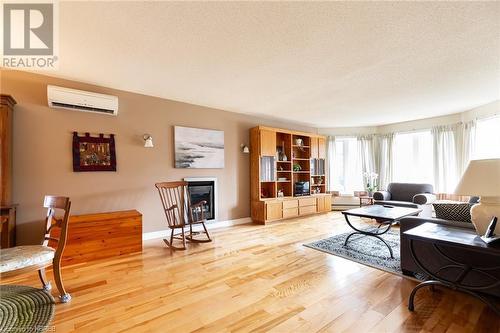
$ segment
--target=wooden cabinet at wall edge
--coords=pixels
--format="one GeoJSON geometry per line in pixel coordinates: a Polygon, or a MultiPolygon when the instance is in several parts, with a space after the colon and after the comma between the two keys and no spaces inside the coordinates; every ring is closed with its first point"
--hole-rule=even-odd
{"type": "Polygon", "coordinates": [[[316,134],[262,126],[258,126],[250,130],[250,162],[252,221],[263,224],[267,222],[329,211],[331,207],[331,196],[327,192],[325,168],[326,162],[326,137],[316,134]]]}

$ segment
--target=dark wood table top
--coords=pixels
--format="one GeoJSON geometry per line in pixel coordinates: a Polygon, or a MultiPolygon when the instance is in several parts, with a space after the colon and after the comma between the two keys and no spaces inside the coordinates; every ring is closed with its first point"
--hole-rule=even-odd
{"type": "Polygon", "coordinates": [[[388,220],[398,220],[404,217],[409,216],[415,215],[422,211],[421,209],[400,207],[395,207],[389,208],[382,205],[373,205],[347,210],[342,212],[342,214],[347,215],[353,216],[370,218],[388,220]]]}
{"type": "Polygon", "coordinates": [[[403,233],[409,238],[424,241],[431,241],[437,244],[449,245],[461,247],[468,247],[473,249],[483,251],[481,250],[500,255],[500,241],[495,243],[488,244],[481,240],[481,239],[473,229],[467,229],[432,223],[425,223],[409,230],[403,233]]]}

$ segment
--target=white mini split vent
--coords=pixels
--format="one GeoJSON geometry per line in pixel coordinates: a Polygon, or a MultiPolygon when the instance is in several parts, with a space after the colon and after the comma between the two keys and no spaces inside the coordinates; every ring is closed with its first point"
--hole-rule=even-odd
{"type": "Polygon", "coordinates": [[[118,97],[114,96],[61,87],[48,85],[47,90],[48,106],[54,108],[61,108],[76,111],[89,112],[116,116],[118,112],[118,97]]]}

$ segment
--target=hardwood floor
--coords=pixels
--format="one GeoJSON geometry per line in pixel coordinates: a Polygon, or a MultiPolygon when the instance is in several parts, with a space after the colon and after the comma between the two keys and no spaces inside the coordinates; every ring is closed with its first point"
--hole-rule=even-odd
{"type": "MultiPolygon", "coordinates": [[[[421,290],[417,296],[415,314],[407,310],[408,295],[416,283],[410,280],[305,247],[303,243],[323,238],[347,229],[340,213],[332,213],[281,222],[269,225],[245,225],[211,231],[214,242],[203,244],[191,244],[188,250],[170,253],[161,239],[145,242],[143,253],[64,267],[63,276],[66,287],[73,297],[69,304],[56,304],[55,332],[284,332],[500,332],[500,319],[479,301],[463,294],[441,289],[435,291],[421,290]]],[[[36,273],[1,282],[40,286],[36,273]]]]}

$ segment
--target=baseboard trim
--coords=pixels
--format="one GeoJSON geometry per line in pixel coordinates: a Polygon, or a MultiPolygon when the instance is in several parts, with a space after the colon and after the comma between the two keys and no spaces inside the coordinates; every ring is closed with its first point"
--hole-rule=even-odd
{"type": "Polygon", "coordinates": [[[353,204],[351,205],[332,205],[332,211],[341,211],[354,208],[359,208],[359,204],[353,204]]]}
{"type": "MultiPolygon", "coordinates": [[[[249,217],[245,217],[243,218],[235,219],[231,220],[227,220],[214,222],[210,222],[206,223],[206,227],[210,230],[220,228],[228,227],[243,224],[251,223],[252,219],[249,217]]],[[[142,236],[143,241],[154,239],[162,238],[166,237],[170,235],[170,229],[165,229],[167,230],[162,230],[158,231],[143,233],[142,236]]]]}

